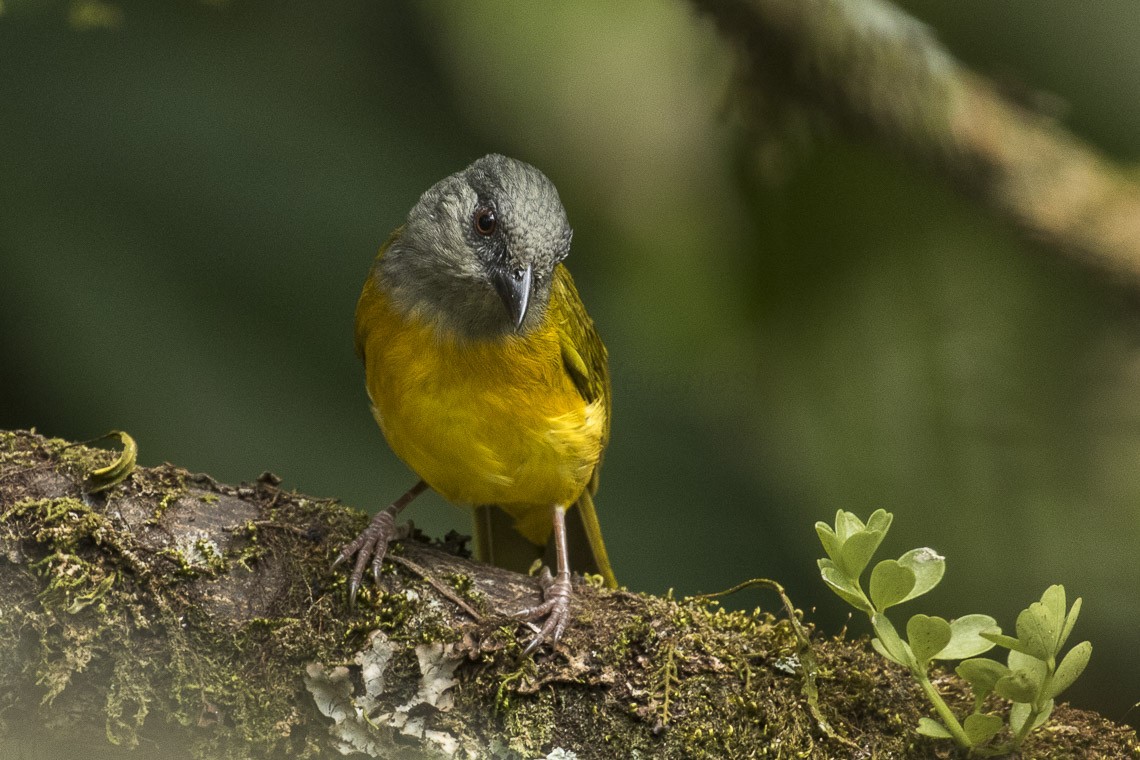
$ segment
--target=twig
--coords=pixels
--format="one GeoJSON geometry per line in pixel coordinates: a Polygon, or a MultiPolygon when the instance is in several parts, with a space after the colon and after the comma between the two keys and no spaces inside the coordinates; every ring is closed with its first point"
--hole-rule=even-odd
{"type": "Polygon", "coordinates": [[[409,569],[428,583],[439,593],[454,603],[477,623],[483,623],[483,616],[475,610],[452,590],[435,579],[427,570],[411,560],[401,556],[389,554],[386,558],[409,569]]]}
{"type": "Polygon", "coordinates": [[[741,57],[740,105],[752,127],[762,134],[784,112],[798,108],[826,117],[849,132],[867,138],[892,151],[899,150],[951,179],[1029,236],[1057,252],[1105,272],[1134,288],[1140,288],[1140,184],[1127,167],[1118,166],[1045,115],[1032,112],[1006,98],[989,82],[960,65],[933,36],[929,29],[885,0],[691,0],[694,6],[714,19],[722,37],[736,47],[741,57]]]}

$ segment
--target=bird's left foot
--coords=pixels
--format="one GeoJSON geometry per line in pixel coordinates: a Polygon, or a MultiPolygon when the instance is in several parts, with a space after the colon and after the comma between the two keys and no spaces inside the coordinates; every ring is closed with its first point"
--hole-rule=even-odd
{"type": "Polygon", "coordinates": [[[543,621],[542,626],[523,652],[523,656],[529,655],[548,639],[553,646],[558,643],[570,621],[570,599],[572,592],[571,581],[569,572],[561,572],[556,575],[551,575],[549,568],[544,567],[539,579],[543,589],[544,602],[539,605],[516,612],[514,617],[527,622],[543,621]]]}
{"type": "Polygon", "coordinates": [[[349,605],[354,605],[366,569],[370,562],[374,580],[379,582],[381,567],[390,542],[406,538],[411,532],[411,524],[396,525],[395,521],[399,510],[396,505],[392,505],[376,514],[365,530],[355,539],[343,547],[333,564],[334,568],[355,556],[355,563],[349,579],[349,605]]]}

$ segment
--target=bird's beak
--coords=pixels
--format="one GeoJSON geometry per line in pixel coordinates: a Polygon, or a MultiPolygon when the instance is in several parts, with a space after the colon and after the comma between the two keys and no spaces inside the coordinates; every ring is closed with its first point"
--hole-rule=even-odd
{"type": "Polygon", "coordinates": [[[532,266],[528,264],[525,268],[512,270],[504,269],[497,271],[492,278],[494,286],[514,324],[516,330],[520,327],[526,315],[530,295],[532,280],[532,266]]]}

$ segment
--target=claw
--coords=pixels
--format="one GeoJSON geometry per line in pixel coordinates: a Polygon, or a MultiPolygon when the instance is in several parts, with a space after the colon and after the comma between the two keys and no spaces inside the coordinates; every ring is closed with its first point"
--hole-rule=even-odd
{"type": "Polygon", "coordinates": [[[411,524],[396,527],[395,521],[400,512],[428,487],[425,481],[420,480],[402,496],[385,509],[375,515],[370,523],[360,535],[342,548],[332,565],[333,569],[355,556],[355,561],[348,585],[349,597],[349,605],[354,606],[366,567],[371,560],[373,578],[379,584],[382,563],[390,541],[406,538],[411,532],[411,524]]]}
{"type": "Polygon", "coordinates": [[[542,626],[523,651],[523,657],[528,656],[538,649],[548,638],[552,645],[557,645],[570,621],[570,599],[572,590],[569,572],[561,572],[553,577],[548,568],[544,568],[539,580],[543,590],[544,601],[536,606],[518,611],[513,617],[528,622],[542,621],[542,626]]]}

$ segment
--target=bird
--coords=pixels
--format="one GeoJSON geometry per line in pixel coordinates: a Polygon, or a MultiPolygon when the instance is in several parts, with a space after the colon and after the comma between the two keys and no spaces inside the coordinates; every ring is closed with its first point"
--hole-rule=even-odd
{"type": "Polygon", "coordinates": [[[391,449],[419,478],[409,490],[376,515],[361,535],[341,549],[334,564],[353,562],[348,584],[350,605],[354,603],[368,565],[377,581],[389,542],[406,537],[406,526],[396,526],[397,515],[422,493],[430,488],[452,503],[473,507],[476,558],[523,572],[534,565],[553,535],[555,572],[544,566],[539,578],[543,602],[513,614],[537,631],[523,653],[527,656],[547,641],[556,646],[571,621],[571,582],[567,515],[580,517],[575,535],[584,536],[590,565],[610,588],[618,586],[605,548],[593,498],[610,431],[611,391],[607,352],[563,262],[570,252],[572,230],[555,185],[537,168],[513,158],[490,153],[428,189],[380,249],[368,273],[355,312],[355,348],[363,364],[372,413],[391,449]]]}

